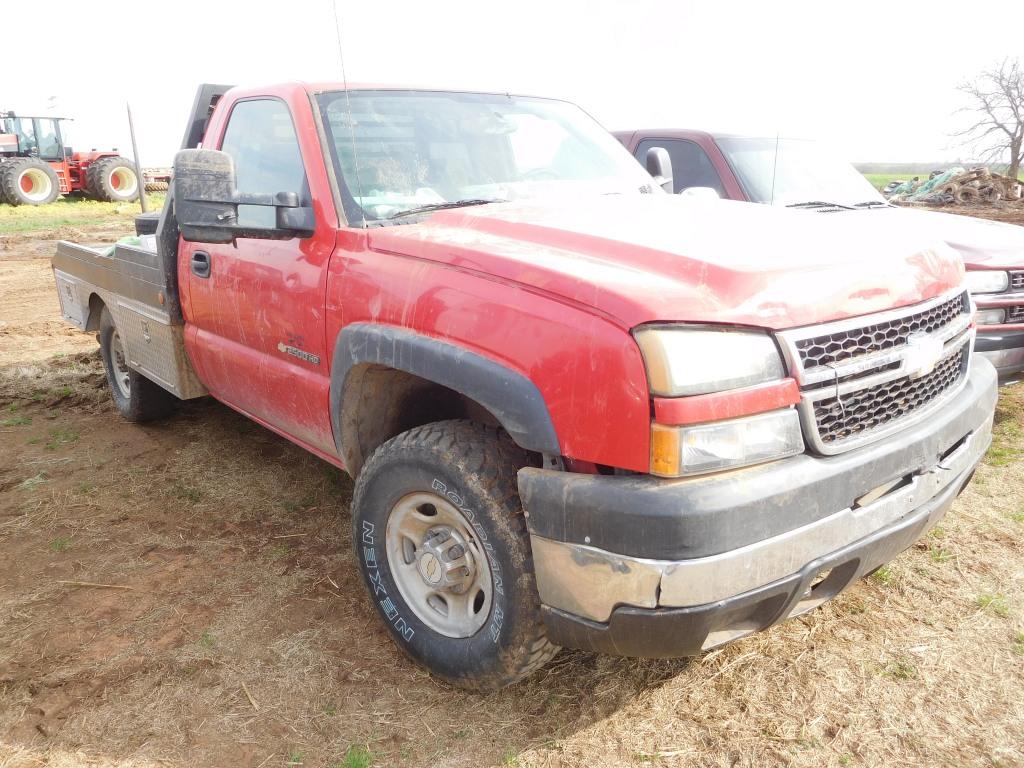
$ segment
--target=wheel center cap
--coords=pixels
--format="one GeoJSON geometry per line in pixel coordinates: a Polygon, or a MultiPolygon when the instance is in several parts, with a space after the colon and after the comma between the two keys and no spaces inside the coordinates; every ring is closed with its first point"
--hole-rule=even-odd
{"type": "Polygon", "coordinates": [[[442,565],[436,556],[430,552],[425,552],[420,558],[418,562],[418,569],[421,576],[428,585],[433,586],[437,586],[441,581],[444,575],[442,565]]]}

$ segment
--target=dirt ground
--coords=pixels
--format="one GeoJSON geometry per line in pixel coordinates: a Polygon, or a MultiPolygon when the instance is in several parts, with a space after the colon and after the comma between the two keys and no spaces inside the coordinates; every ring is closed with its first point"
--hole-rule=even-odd
{"type": "Polygon", "coordinates": [[[933,206],[921,205],[906,206],[948,213],[971,216],[1015,224],[1024,225],[1024,201],[1006,203],[992,204],[933,206]]]}
{"type": "Polygon", "coordinates": [[[1021,452],[1024,386],[1003,390],[995,446],[943,525],[886,568],[813,613],[690,661],[636,661],[567,651],[525,683],[492,695],[464,694],[430,678],[395,649],[366,599],[348,545],[350,482],[344,474],[212,401],[192,402],[165,423],[135,427],[120,420],[109,400],[93,337],[68,330],[61,321],[47,261],[55,236],[103,239],[124,229],[97,227],[73,234],[49,232],[0,242],[0,766],[113,766],[140,768],[160,766],[550,766],[1024,766],[1024,457],[1021,452]]]}

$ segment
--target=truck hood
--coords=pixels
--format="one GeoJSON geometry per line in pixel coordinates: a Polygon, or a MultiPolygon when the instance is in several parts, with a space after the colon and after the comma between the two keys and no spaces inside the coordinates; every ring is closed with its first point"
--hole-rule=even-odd
{"type": "Polygon", "coordinates": [[[598,312],[627,329],[654,320],[737,324],[779,329],[815,324],[917,303],[953,289],[962,282],[963,268],[957,254],[940,240],[924,236],[917,228],[901,226],[899,217],[816,215],[748,203],[659,195],[608,195],[559,205],[513,202],[437,212],[414,224],[371,229],[368,233],[370,249],[431,260],[525,287],[598,312]]]}
{"type": "Polygon", "coordinates": [[[942,239],[959,253],[968,267],[1011,269],[1024,269],[1024,227],[1016,225],[973,217],[911,208],[884,208],[863,212],[872,215],[886,215],[903,220],[919,228],[923,234],[942,239]]]}

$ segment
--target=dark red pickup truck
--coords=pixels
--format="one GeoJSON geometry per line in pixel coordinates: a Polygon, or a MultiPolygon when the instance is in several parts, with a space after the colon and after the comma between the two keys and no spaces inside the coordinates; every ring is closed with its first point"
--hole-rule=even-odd
{"type": "Polygon", "coordinates": [[[671,158],[674,192],[687,190],[712,191],[722,198],[795,207],[814,212],[835,213],[854,210],[873,217],[898,217],[900,226],[917,227],[927,236],[940,237],[961,255],[967,269],[967,284],[976,303],[977,351],[994,364],[1003,383],[1017,380],[1024,372],[1024,227],[981,219],[889,204],[853,166],[834,157],[812,141],[771,137],[744,136],[685,129],[644,129],[616,132],[615,136],[643,163],[650,148],[663,147],[671,158]]]}
{"type": "Polygon", "coordinates": [[[352,541],[371,601],[399,646],[437,675],[468,688],[493,688],[515,681],[547,662],[561,646],[653,657],[696,654],[812,609],[900,553],[945,514],[989,444],[996,393],[996,372],[973,354],[971,308],[958,255],[943,243],[869,221],[810,222],[794,211],[669,196],[598,123],[567,102],[499,94],[288,84],[260,89],[200,89],[152,247],[119,245],[107,252],[63,242],[52,260],[63,312],[77,326],[98,332],[113,399],[129,421],[163,417],[178,399],[211,395],[354,476],[352,541]]]}

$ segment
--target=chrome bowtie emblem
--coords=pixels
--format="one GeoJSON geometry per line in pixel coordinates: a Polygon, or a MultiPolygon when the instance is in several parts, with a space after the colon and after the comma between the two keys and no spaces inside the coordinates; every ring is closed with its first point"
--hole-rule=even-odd
{"type": "Polygon", "coordinates": [[[904,368],[909,374],[912,379],[920,378],[932,372],[941,358],[944,346],[940,338],[923,333],[911,334],[907,341],[904,362],[904,368]]]}

